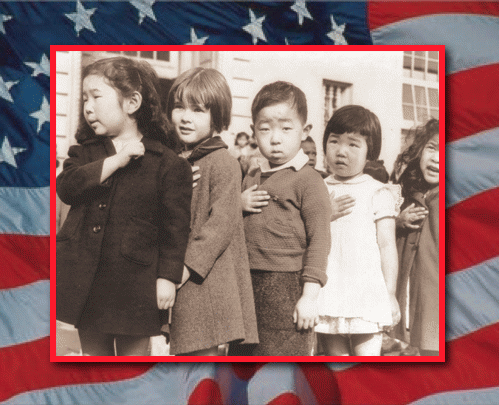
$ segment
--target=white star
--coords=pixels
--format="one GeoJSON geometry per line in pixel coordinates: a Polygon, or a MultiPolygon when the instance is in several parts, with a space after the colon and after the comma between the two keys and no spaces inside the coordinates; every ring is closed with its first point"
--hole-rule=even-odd
{"type": "Polygon", "coordinates": [[[285,37],[285,45],[289,45],[289,43],[287,37],[285,37]]]}
{"type": "Polygon", "coordinates": [[[0,33],[1,31],[4,35],[6,33],[5,28],[3,23],[12,19],[12,16],[8,15],[6,15],[0,14],[0,33]]]}
{"type": "Polygon", "coordinates": [[[150,18],[154,21],[157,21],[154,13],[152,9],[153,4],[157,1],[155,0],[129,0],[130,4],[136,8],[139,12],[139,25],[142,23],[146,16],[150,18]]]}
{"type": "Polygon", "coordinates": [[[74,13],[69,13],[64,15],[75,23],[75,30],[78,36],[82,29],[86,28],[94,32],[96,32],[95,28],[94,28],[90,18],[93,14],[95,12],[96,8],[89,9],[85,9],[81,4],[80,0],[77,0],[77,11],[74,13]]]}
{"type": "Polygon", "coordinates": [[[50,121],[50,108],[49,104],[47,100],[44,95],[40,108],[41,109],[30,114],[30,116],[38,120],[38,123],[37,132],[39,132],[43,124],[50,121]]]}
{"type": "Polygon", "coordinates": [[[10,88],[14,85],[18,83],[20,81],[4,82],[2,77],[0,75],[0,97],[6,99],[7,101],[14,102],[13,98],[12,97],[9,92],[10,88]]]}
{"type": "Polygon", "coordinates": [[[335,45],[348,45],[347,41],[343,35],[343,33],[345,29],[345,24],[341,24],[340,26],[337,25],[332,15],[331,14],[332,31],[327,34],[328,37],[333,41],[335,45]]]}
{"type": "Polygon", "coordinates": [[[255,46],[259,38],[260,39],[267,42],[263,29],[262,25],[265,18],[265,16],[256,19],[254,12],[249,8],[251,23],[243,27],[243,31],[244,30],[252,35],[253,43],[255,46]]]}
{"type": "Polygon", "coordinates": [[[296,0],[294,4],[290,8],[297,13],[299,21],[299,25],[302,25],[304,18],[305,17],[310,19],[313,20],[313,18],[306,7],[305,2],[305,0],[296,0]]]}
{"type": "Polygon", "coordinates": [[[26,148],[15,147],[11,147],[10,143],[7,137],[5,135],[0,152],[0,163],[5,162],[10,165],[16,168],[17,168],[17,164],[15,159],[15,155],[22,152],[26,150],[26,148]]]}
{"type": "Polygon", "coordinates": [[[187,45],[203,45],[204,43],[209,37],[207,36],[199,38],[197,36],[195,32],[194,28],[191,28],[191,42],[187,43],[184,44],[187,45]]]}
{"type": "Polygon", "coordinates": [[[25,64],[34,69],[32,76],[35,77],[39,74],[45,74],[46,76],[50,76],[50,65],[49,60],[45,54],[43,54],[40,63],[30,62],[25,62],[25,64]]]}

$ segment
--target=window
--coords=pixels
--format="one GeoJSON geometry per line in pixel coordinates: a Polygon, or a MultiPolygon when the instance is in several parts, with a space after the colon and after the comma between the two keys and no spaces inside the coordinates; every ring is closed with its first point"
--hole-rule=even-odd
{"type": "Polygon", "coordinates": [[[438,102],[438,89],[434,88],[428,88],[423,86],[404,83],[403,86],[402,100],[403,112],[403,119],[419,123],[424,123],[430,118],[434,118],[438,119],[438,113],[439,109],[438,102]]]}
{"type": "Polygon", "coordinates": [[[142,58],[146,59],[163,61],[170,62],[170,51],[109,51],[109,53],[125,55],[126,56],[142,58]]]}
{"type": "Polygon", "coordinates": [[[436,51],[405,51],[403,60],[404,76],[406,77],[430,81],[434,81],[438,82],[438,69],[439,53],[436,51]]]}
{"type": "Polygon", "coordinates": [[[351,103],[351,89],[352,85],[348,83],[336,82],[337,81],[323,80],[324,98],[324,126],[326,126],[330,118],[335,111],[339,108],[343,106],[351,103]]]}

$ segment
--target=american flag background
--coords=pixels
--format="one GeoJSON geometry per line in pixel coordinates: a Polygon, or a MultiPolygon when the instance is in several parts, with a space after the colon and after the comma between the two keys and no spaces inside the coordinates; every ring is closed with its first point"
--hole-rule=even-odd
{"type": "Polygon", "coordinates": [[[0,404],[13,404],[383,404],[499,404],[499,154],[499,2],[305,2],[164,2],[152,0],[132,0],[125,2],[66,1],[62,2],[0,2],[0,404]],[[53,363],[49,362],[49,263],[50,163],[54,166],[50,154],[50,44],[90,44],[299,45],[346,45],[410,44],[446,45],[446,362],[433,364],[271,363],[262,364],[200,363],[97,364],[53,363]]]}

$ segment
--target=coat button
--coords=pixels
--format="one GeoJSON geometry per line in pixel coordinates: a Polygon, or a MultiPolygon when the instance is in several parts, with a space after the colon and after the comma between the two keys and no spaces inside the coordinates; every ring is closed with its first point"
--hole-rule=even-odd
{"type": "Polygon", "coordinates": [[[96,233],[100,232],[101,228],[101,226],[99,225],[95,225],[97,226],[94,226],[92,230],[93,230],[94,233],[96,233]]]}
{"type": "Polygon", "coordinates": [[[107,204],[105,203],[100,203],[98,206],[99,209],[102,210],[106,208],[107,206],[107,204]]]}

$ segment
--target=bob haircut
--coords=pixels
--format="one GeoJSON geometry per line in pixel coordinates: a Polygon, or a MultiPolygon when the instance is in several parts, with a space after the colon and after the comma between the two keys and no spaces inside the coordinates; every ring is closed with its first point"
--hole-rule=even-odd
{"type": "MultiPolygon", "coordinates": [[[[126,57],[112,57],[98,60],[86,66],[82,72],[82,83],[87,76],[94,75],[104,78],[107,83],[117,91],[120,102],[125,98],[130,96],[136,91],[142,95],[142,102],[140,107],[133,115],[137,123],[138,129],[144,137],[157,140],[172,148],[175,142],[167,136],[167,123],[162,110],[160,97],[157,91],[158,85],[158,77],[155,71],[147,62],[134,60],[126,57]]],[[[80,113],[79,125],[76,134],[77,142],[82,143],[96,135],[85,120],[82,107],[80,113]]]]}
{"type": "Polygon", "coordinates": [[[167,117],[171,121],[173,111],[175,103],[182,102],[189,105],[201,105],[210,110],[211,116],[211,128],[218,133],[228,129],[231,120],[232,98],[230,89],[224,76],[218,70],[199,67],[187,71],[181,74],[174,82],[168,95],[166,109],[167,117]]]}
{"type": "Polygon", "coordinates": [[[294,107],[303,125],[306,123],[308,114],[306,97],[302,90],[288,82],[278,81],[262,87],[255,97],[252,104],[251,110],[253,123],[256,123],[256,117],[261,110],[269,106],[284,103],[289,103],[293,109],[294,107]]]}
{"type": "Polygon", "coordinates": [[[356,105],[347,105],[334,112],[327,125],[324,132],[323,143],[323,149],[326,154],[327,142],[331,134],[341,135],[347,133],[358,133],[367,138],[366,141],[368,149],[367,155],[367,159],[372,161],[377,160],[380,154],[382,140],[380,123],[378,117],[373,113],[364,107],[356,105]]]}

